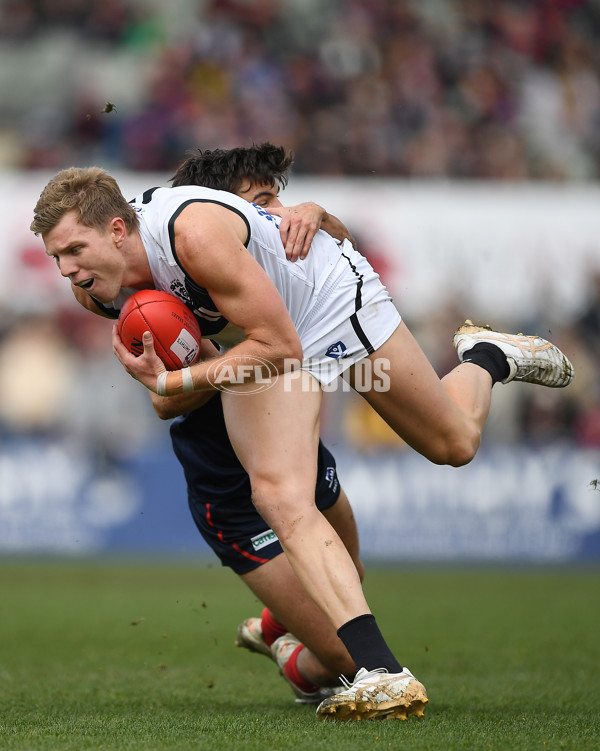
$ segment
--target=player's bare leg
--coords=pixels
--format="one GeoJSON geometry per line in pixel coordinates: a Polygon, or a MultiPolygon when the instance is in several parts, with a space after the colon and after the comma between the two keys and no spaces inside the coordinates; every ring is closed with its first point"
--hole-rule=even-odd
{"type": "Polygon", "coordinates": [[[364,577],[364,566],[360,558],[359,541],[358,531],[354,514],[351,505],[343,488],[341,488],[339,498],[335,504],[322,512],[323,514],[337,532],[349,553],[358,572],[361,583],[364,577]]]}
{"type": "MultiPolygon", "coordinates": [[[[493,380],[489,372],[475,362],[463,362],[440,380],[405,324],[401,323],[391,336],[369,359],[373,362],[379,358],[388,363],[389,388],[385,391],[372,390],[362,395],[405,441],[432,462],[457,466],[468,463],[478,450],[484,425],[489,413],[493,380]]],[[[540,338],[500,334],[467,324],[468,333],[460,335],[470,347],[479,342],[490,342],[499,347],[498,353],[506,371],[507,381],[514,377],[549,386],[567,385],[572,377],[572,367],[565,356],[554,346],[540,338]],[[510,353],[518,362],[509,359],[502,353],[510,353]]],[[[350,368],[349,378],[352,384],[354,368],[350,368]]],[[[465,347],[459,353],[461,361],[465,347]]]]}
{"type": "Polygon", "coordinates": [[[277,535],[302,586],[327,618],[346,646],[355,664],[363,664],[349,688],[340,694],[341,700],[335,701],[335,696],[324,699],[317,709],[317,717],[337,719],[421,715],[427,696],[424,688],[407,669],[401,667],[385,642],[365,600],[357,570],[339,536],[315,506],[314,497],[318,435],[318,418],[321,401],[320,389],[312,389],[315,380],[303,370],[300,375],[282,376],[271,389],[255,394],[250,393],[252,386],[240,387],[241,394],[227,394],[222,403],[232,444],[251,479],[254,501],[258,511],[277,535]]]}
{"type": "MultiPolygon", "coordinates": [[[[402,438],[416,450],[434,463],[460,465],[470,461],[479,447],[482,430],[490,409],[492,382],[490,375],[479,366],[468,363],[460,365],[441,381],[405,324],[401,323],[391,336],[368,360],[374,361],[378,358],[388,365],[389,387],[385,392],[373,390],[361,394],[402,438]]],[[[353,384],[353,368],[350,368],[349,379],[353,384]]]]}
{"type": "MultiPolygon", "coordinates": [[[[272,616],[299,640],[306,648],[299,653],[298,668],[305,678],[315,684],[326,686],[339,684],[339,674],[354,675],[356,667],[332,625],[308,595],[300,583],[286,557],[282,554],[241,577],[258,598],[268,607],[272,616]]],[[[358,535],[351,507],[343,490],[336,504],[322,513],[328,518],[340,536],[351,556],[362,580],[364,568],[358,556],[358,535]]]]}
{"type": "Polygon", "coordinates": [[[308,595],[300,583],[287,559],[286,555],[282,554],[241,577],[254,593],[268,608],[273,617],[298,639],[307,648],[298,655],[298,668],[305,678],[316,685],[327,686],[339,684],[339,674],[354,675],[356,668],[332,625],[308,595]]]}
{"type": "MultiPolygon", "coordinates": [[[[322,610],[336,629],[351,619],[369,612],[355,565],[339,536],[314,503],[314,490],[316,481],[319,416],[322,394],[311,375],[302,371],[299,378],[296,374],[282,375],[271,389],[257,393],[223,394],[223,407],[232,444],[251,479],[253,499],[258,511],[277,535],[302,586],[322,610]]],[[[238,388],[240,392],[251,392],[251,385],[238,388]]]]}

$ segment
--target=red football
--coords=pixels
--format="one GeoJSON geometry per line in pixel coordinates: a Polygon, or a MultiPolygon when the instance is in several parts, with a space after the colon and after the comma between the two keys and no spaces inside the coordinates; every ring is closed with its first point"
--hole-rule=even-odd
{"type": "Polygon", "coordinates": [[[143,353],[142,334],[148,330],[153,334],[155,351],[164,363],[168,370],[178,370],[192,364],[198,358],[201,341],[201,334],[199,326],[191,310],[178,298],[166,292],[155,290],[140,290],[127,299],[121,310],[118,322],[118,332],[122,341],[132,354],[138,356],[143,353]]]}

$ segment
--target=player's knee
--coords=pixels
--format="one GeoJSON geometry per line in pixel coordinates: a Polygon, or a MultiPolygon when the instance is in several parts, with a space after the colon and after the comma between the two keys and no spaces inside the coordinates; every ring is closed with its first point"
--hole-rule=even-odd
{"type": "Polygon", "coordinates": [[[480,445],[481,435],[480,431],[476,430],[470,431],[466,430],[457,435],[453,436],[446,441],[443,445],[439,447],[438,452],[435,456],[429,456],[430,460],[437,464],[448,465],[455,467],[463,466],[471,462],[475,456],[480,445]]]}
{"type": "Polygon", "coordinates": [[[301,510],[303,497],[301,492],[296,489],[291,482],[289,486],[261,478],[254,478],[252,482],[252,500],[256,509],[273,529],[283,544],[288,536],[292,535],[296,527],[301,524],[305,512],[301,510]]]}
{"type": "Polygon", "coordinates": [[[285,499],[286,489],[283,483],[268,476],[260,475],[251,475],[251,495],[252,501],[259,513],[271,507],[278,507],[285,499]]]}
{"type": "Polygon", "coordinates": [[[453,467],[459,467],[464,466],[472,461],[476,453],[476,450],[470,450],[466,446],[467,450],[462,450],[466,447],[458,447],[458,449],[454,451],[450,460],[446,463],[453,467]]]}
{"type": "Polygon", "coordinates": [[[451,460],[447,463],[454,467],[461,467],[471,462],[475,456],[479,447],[479,440],[466,441],[464,440],[453,446],[451,457],[451,460]]]}

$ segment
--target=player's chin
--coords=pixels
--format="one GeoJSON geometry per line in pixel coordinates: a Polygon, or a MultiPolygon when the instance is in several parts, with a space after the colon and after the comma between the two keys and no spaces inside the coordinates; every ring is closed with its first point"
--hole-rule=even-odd
{"type": "Polygon", "coordinates": [[[90,296],[101,303],[108,303],[114,301],[118,295],[119,289],[115,292],[102,285],[99,281],[94,279],[87,287],[83,287],[90,296]]]}

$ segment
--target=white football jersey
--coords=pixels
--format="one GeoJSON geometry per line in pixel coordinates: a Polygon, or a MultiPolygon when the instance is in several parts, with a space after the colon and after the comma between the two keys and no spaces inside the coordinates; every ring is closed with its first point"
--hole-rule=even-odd
{"type": "MultiPolygon", "coordinates": [[[[329,331],[333,333],[370,302],[389,300],[389,296],[370,265],[347,241],[340,244],[324,231],[317,231],[307,258],[293,263],[287,260],[279,231],[279,218],[231,193],[194,186],[183,186],[175,188],[156,188],[147,191],[130,202],[140,216],[140,233],[147,255],[156,288],[171,292],[192,308],[200,324],[203,335],[228,349],[244,339],[243,331],[223,317],[212,301],[208,292],[190,277],[179,263],[175,241],[174,224],[180,213],[192,202],[212,202],[229,208],[243,218],[248,228],[247,250],[266,272],[282,297],[300,337],[305,358],[321,358],[327,353],[322,351],[329,331]]],[[[331,340],[328,357],[338,358],[336,347],[344,342],[331,340]]],[[[129,292],[124,290],[113,306],[118,309],[129,292]]]]}

